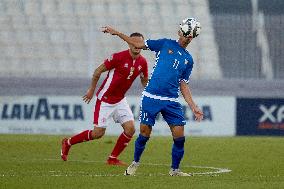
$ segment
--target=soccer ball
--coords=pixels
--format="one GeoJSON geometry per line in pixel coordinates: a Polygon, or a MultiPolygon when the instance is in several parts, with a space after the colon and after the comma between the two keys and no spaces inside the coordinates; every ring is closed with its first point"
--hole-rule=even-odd
{"type": "Polygon", "coordinates": [[[196,37],[200,34],[201,28],[201,27],[200,23],[193,18],[187,18],[185,19],[184,19],[180,25],[180,30],[183,34],[183,36],[187,37],[191,37],[195,38],[196,37]]]}

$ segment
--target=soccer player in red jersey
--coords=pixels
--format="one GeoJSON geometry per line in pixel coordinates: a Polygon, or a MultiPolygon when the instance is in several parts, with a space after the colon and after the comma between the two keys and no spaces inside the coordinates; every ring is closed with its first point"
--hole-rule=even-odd
{"type": "MultiPolygon", "coordinates": [[[[108,73],[106,77],[96,94],[97,97],[94,109],[94,130],[86,130],[68,139],[64,138],[62,141],[61,158],[65,161],[67,161],[67,157],[71,146],[79,143],[101,138],[105,133],[106,128],[109,124],[110,119],[113,119],[115,122],[120,123],[124,131],[119,137],[107,161],[107,164],[112,165],[128,165],[118,159],[118,157],[128,144],[135,132],[134,123],[134,117],[125,97],[125,94],[139,74],[143,86],[145,87],[148,81],[148,68],[146,60],[140,53],[142,49],[136,49],[133,45],[129,45],[129,49],[118,53],[114,53],[111,58],[105,60],[104,63],[97,67],[93,75],[92,81],[90,86],[83,98],[86,103],[89,103],[93,97],[97,83],[102,73],[108,71],[108,73]]],[[[132,33],[130,37],[142,42],[144,39],[143,35],[139,33],[132,33]]]]}

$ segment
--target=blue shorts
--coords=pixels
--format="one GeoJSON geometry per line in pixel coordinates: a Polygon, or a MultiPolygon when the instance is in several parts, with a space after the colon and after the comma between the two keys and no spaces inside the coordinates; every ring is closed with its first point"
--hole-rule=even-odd
{"type": "Polygon", "coordinates": [[[151,97],[142,96],[141,101],[140,110],[140,114],[139,119],[140,123],[151,126],[154,126],[155,122],[155,118],[160,111],[162,115],[165,120],[169,126],[176,126],[174,125],[184,126],[186,123],[184,116],[184,113],[181,104],[177,102],[165,100],[161,100],[150,98],[151,97]]]}

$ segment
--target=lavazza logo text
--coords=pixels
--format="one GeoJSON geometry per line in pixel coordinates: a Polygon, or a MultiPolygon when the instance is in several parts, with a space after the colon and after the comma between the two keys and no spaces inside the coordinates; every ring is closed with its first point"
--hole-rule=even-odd
{"type": "Polygon", "coordinates": [[[39,98],[37,102],[38,103],[33,104],[9,103],[4,103],[1,112],[1,120],[40,120],[38,119],[52,120],[56,121],[57,120],[84,120],[84,116],[83,109],[82,105],[78,104],[67,104],[49,103],[47,99],[48,98],[39,98]]]}
{"type": "Polygon", "coordinates": [[[276,105],[266,106],[262,104],[259,106],[260,112],[261,110],[262,114],[258,121],[259,121],[259,126],[257,126],[261,129],[284,129],[284,105],[278,106],[280,105],[276,105]]]}

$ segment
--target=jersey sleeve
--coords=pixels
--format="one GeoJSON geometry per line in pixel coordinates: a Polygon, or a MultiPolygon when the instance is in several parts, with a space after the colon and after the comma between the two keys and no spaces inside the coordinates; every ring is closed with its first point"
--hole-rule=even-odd
{"type": "Polygon", "coordinates": [[[194,61],[193,63],[193,60],[191,56],[190,58],[185,61],[188,61],[187,66],[185,70],[182,75],[181,80],[182,81],[186,82],[184,83],[189,83],[189,79],[192,71],[194,61]]]}
{"type": "Polygon", "coordinates": [[[114,53],[115,54],[112,54],[109,58],[104,61],[104,63],[107,69],[110,70],[116,67],[117,63],[117,62],[119,58],[118,54],[114,53]]]}
{"type": "Polygon", "coordinates": [[[149,39],[145,41],[145,44],[146,46],[149,50],[157,52],[160,51],[164,44],[166,40],[166,39],[151,40],[149,39]]]}

